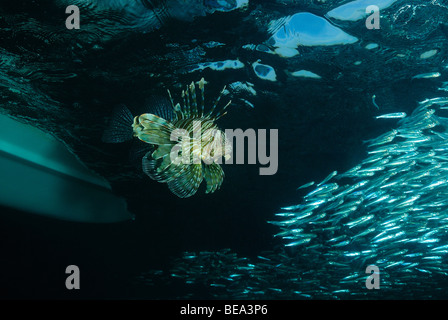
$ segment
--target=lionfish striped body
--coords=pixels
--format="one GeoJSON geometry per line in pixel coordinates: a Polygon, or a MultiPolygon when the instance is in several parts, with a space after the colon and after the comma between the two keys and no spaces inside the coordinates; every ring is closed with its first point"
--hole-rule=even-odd
{"type": "MultiPolygon", "coordinates": [[[[190,197],[196,193],[202,181],[206,181],[206,193],[212,193],[221,187],[224,177],[224,173],[220,165],[222,157],[230,158],[231,146],[225,136],[224,132],[220,130],[216,124],[217,120],[226,114],[225,110],[231,101],[217,112],[217,106],[223,94],[225,86],[209,112],[205,112],[204,88],[205,82],[203,78],[197,83],[200,94],[200,100],[196,95],[196,87],[193,81],[182,93],[183,104],[175,104],[168,89],[171,106],[165,105],[161,108],[170,108],[161,112],[145,113],[133,118],[133,136],[153,147],[142,159],[142,169],[152,179],[162,183],[166,183],[173,193],[182,198],[190,197]]],[[[120,116],[123,119],[130,116],[120,116]]],[[[120,142],[116,140],[106,142],[120,142]]]]}

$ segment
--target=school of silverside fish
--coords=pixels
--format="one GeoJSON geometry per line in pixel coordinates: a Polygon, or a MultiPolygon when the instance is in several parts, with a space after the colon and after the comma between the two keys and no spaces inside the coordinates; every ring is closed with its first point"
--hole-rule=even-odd
{"type": "Polygon", "coordinates": [[[448,97],[438,97],[420,102],[409,118],[400,112],[389,117],[401,117],[398,128],[368,141],[368,157],[358,165],[342,174],[332,173],[305,196],[302,204],[283,208],[283,212],[275,214],[283,220],[268,222],[280,227],[282,231],[275,235],[286,239],[286,246],[305,246],[309,249],[325,247],[333,250],[337,249],[338,254],[348,258],[351,264],[358,263],[362,266],[373,264],[384,270],[397,270],[401,272],[448,275],[448,267],[446,263],[448,224],[448,134],[446,130],[448,126],[448,118],[442,115],[448,115],[448,97]],[[346,179],[350,182],[342,184],[346,179]]]}
{"type": "MultiPolygon", "coordinates": [[[[255,299],[260,298],[296,299],[385,298],[423,298],[446,297],[448,241],[448,97],[438,97],[422,101],[409,117],[402,113],[383,115],[376,118],[400,118],[398,128],[368,141],[368,157],[358,165],[342,174],[333,172],[304,196],[301,204],[283,208],[270,223],[282,229],[274,237],[282,238],[283,245],[271,251],[264,252],[254,259],[241,257],[227,249],[216,252],[185,253],[168,272],[156,271],[141,276],[151,284],[154,276],[165,276],[168,280],[180,279],[189,285],[200,285],[211,288],[211,295],[215,298],[255,299]],[[376,265],[380,272],[380,290],[366,290],[367,265],[376,265]]],[[[315,185],[311,181],[298,189],[305,189],[315,185]]],[[[192,294],[187,294],[183,298],[193,298],[192,294]]]]}

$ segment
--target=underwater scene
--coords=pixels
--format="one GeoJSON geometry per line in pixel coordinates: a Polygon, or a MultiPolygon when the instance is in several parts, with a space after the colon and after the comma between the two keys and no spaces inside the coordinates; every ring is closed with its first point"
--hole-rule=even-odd
{"type": "Polygon", "coordinates": [[[440,0],[90,0],[16,0],[0,4],[0,295],[1,299],[298,300],[448,299],[448,0],[440,0]]]}

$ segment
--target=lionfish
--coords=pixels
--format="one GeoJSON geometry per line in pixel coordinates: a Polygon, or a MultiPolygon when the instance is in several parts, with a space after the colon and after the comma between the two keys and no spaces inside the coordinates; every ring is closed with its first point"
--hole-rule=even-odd
{"type": "Polygon", "coordinates": [[[204,87],[206,83],[203,78],[197,83],[200,93],[200,100],[196,95],[196,86],[193,82],[182,91],[182,103],[175,104],[168,89],[169,98],[154,100],[147,113],[134,117],[125,105],[116,110],[108,128],[104,131],[103,142],[115,143],[127,141],[135,137],[149,145],[151,150],[142,157],[142,170],[152,179],[162,183],[166,183],[171,191],[180,198],[186,198],[195,194],[204,179],[206,183],[206,193],[212,193],[219,189],[224,179],[224,172],[220,165],[222,158],[229,159],[232,148],[223,131],[218,128],[216,121],[226,114],[226,108],[230,105],[231,101],[219,110],[217,106],[226,88],[222,90],[210,110],[205,112],[204,87]]]}

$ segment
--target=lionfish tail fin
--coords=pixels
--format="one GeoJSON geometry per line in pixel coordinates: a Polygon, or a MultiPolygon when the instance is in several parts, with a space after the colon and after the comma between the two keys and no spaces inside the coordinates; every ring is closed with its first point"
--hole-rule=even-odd
{"type": "Polygon", "coordinates": [[[133,116],[129,109],[126,106],[122,105],[115,108],[113,112],[112,116],[104,132],[103,131],[102,141],[108,143],[121,143],[133,139],[133,129],[132,125],[133,121],[133,116]]]}
{"type": "Polygon", "coordinates": [[[149,97],[145,102],[144,107],[139,114],[149,113],[155,115],[168,121],[172,121],[175,116],[172,106],[172,102],[168,98],[156,95],[149,97]]]}

